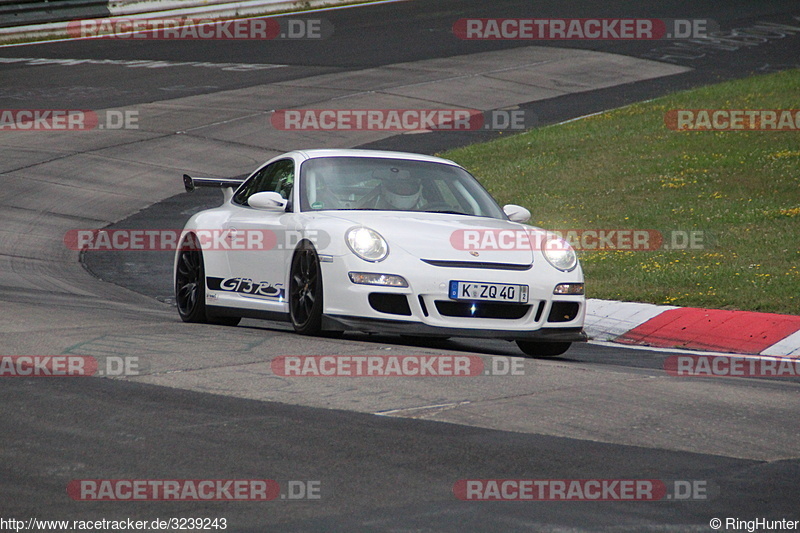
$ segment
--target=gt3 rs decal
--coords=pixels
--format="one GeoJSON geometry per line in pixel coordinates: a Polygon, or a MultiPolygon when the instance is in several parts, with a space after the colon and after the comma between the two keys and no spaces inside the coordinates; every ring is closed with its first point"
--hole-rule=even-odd
{"type": "Polygon", "coordinates": [[[273,283],[265,281],[256,282],[247,278],[221,278],[209,277],[206,282],[209,290],[219,291],[234,292],[245,295],[263,298],[284,300],[285,295],[285,291],[282,283],[273,283]]]}

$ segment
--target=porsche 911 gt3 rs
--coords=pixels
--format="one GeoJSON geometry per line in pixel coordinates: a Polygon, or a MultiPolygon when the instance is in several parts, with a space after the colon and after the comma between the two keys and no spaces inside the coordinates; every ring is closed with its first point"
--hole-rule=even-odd
{"type": "Polygon", "coordinates": [[[243,317],[290,321],[297,333],[313,335],[349,330],[435,337],[487,337],[516,341],[524,353],[536,356],[562,355],[572,343],[587,340],[583,328],[585,305],[583,274],[574,250],[559,237],[523,223],[531,217],[527,209],[514,205],[500,206],[470,173],[452,161],[417,154],[363,150],[309,150],[288,152],[265,163],[245,179],[183,177],[187,192],[199,186],[222,188],[225,197],[222,206],[194,214],[184,227],[174,263],[176,302],[183,321],[236,325],[243,317]]]}

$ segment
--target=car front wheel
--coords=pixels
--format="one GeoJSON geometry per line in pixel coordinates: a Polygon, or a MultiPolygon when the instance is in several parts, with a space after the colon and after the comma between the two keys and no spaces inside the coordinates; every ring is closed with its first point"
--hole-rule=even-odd
{"type": "Polygon", "coordinates": [[[318,256],[313,246],[305,240],[297,249],[292,259],[290,274],[289,295],[289,302],[291,322],[296,332],[305,335],[320,335],[322,328],[323,294],[322,287],[322,275],[318,256]]]}

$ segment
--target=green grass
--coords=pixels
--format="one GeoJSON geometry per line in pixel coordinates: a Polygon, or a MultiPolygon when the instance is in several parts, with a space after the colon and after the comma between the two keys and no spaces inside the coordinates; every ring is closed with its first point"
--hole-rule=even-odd
{"type": "Polygon", "coordinates": [[[532,224],[549,229],[656,229],[666,234],[674,230],[699,230],[712,240],[701,250],[609,251],[580,251],[589,297],[688,306],[800,314],[800,132],[676,132],[665,127],[664,114],[670,109],[800,109],[800,70],[792,70],[687,91],[560,125],[550,126],[441,154],[460,163],[478,177],[501,204],[516,203],[532,210],[532,224]]]}

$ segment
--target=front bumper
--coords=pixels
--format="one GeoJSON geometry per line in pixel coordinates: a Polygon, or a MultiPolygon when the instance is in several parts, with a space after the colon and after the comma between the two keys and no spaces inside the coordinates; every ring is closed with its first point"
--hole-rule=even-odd
{"type": "Polygon", "coordinates": [[[525,340],[549,342],[586,342],[589,338],[582,328],[540,328],[535,330],[521,331],[445,327],[432,326],[424,323],[398,320],[355,317],[338,315],[330,316],[326,314],[323,318],[323,330],[352,330],[370,333],[398,334],[435,337],[457,337],[490,338],[513,341],[518,340],[525,340]]]}
{"type": "Polygon", "coordinates": [[[557,271],[542,261],[525,269],[487,268],[484,264],[464,262],[454,267],[434,266],[418,259],[399,261],[391,259],[371,266],[353,257],[339,256],[322,263],[324,296],[324,329],[351,330],[443,337],[448,336],[496,338],[511,340],[536,340],[560,342],[582,342],[587,340],[583,327],[585,312],[585,297],[581,295],[553,295],[554,287],[559,283],[584,281],[580,271],[565,273],[557,271]],[[468,312],[463,306],[470,306],[471,301],[450,299],[448,289],[450,280],[456,280],[527,285],[529,290],[528,304],[489,305],[477,301],[468,312]],[[409,287],[396,287],[358,284],[352,283],[347,274],[353,271],[401,275],[408,281],[409,287]],[[376,303],[373,298],[387,299],[376,303]]]}

